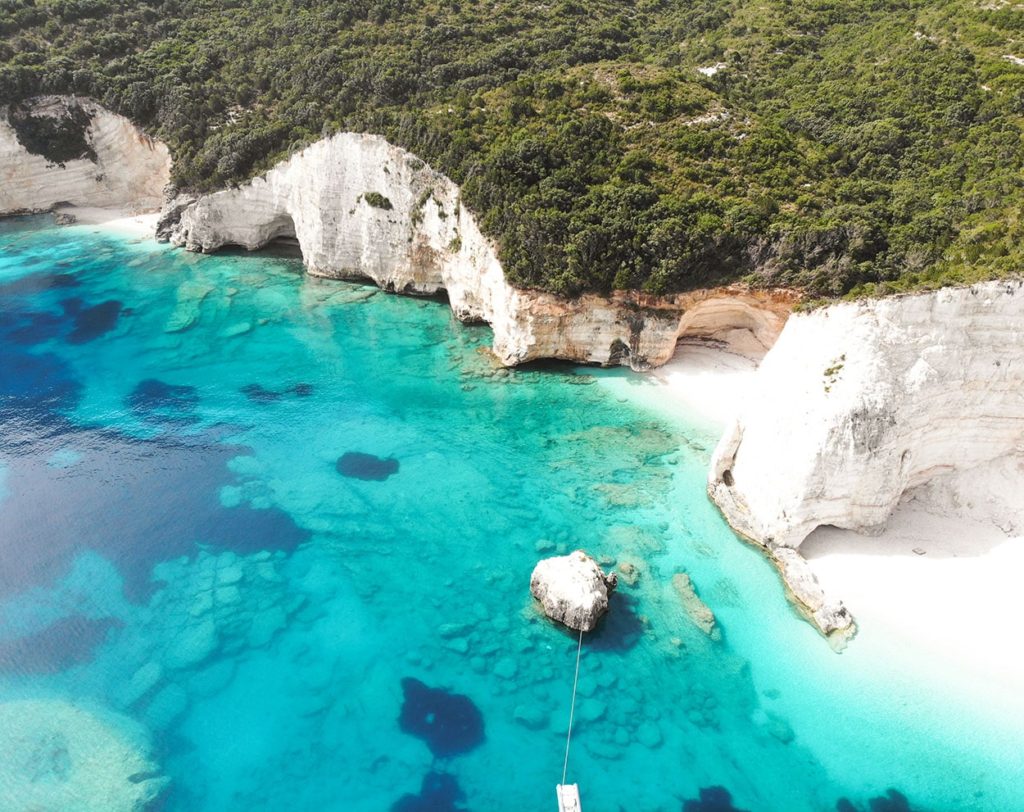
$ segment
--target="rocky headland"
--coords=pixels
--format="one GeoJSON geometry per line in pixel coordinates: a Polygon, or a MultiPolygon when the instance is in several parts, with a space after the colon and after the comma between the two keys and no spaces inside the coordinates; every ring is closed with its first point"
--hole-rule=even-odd
{"type": "Polygon", "coordinates": [[[788,290],[759,291],[738,285],[660,297],[627,291],[567,299],[544,292],[513,287],[506,281],[496,246],[482,234],[472,213],[463,205],[457,185],[413,155],[372,134],[341,133],[315,143],[263,175],[239,187],[196,198],[182,197],[167,207],[158,234],[189,250],[211,252],[229,244],[255,250],[281,238],[297,241],[310,274],[343,279],[368,279],[387,291],[418,295],[446,294],[454,314],[464,322],[487,322],[494,330],[493,351],[507,366],[547,358],[606,365],[627,364],[638,370],[658,366],[670,359],[681,336],[715,340],[743,355],[760,358],[775,341],[797,297],[788,290]]]}
{"type": "Polygon", "coordinates": [[[1007,280],[886,299],[837,304],[793,317],[751,380],[749,395],[714,452],[708,491],[735,530],[763,547],[779,567],[798,601],[824,633],[849,629],[852,619],[840,602],[824,594],[797,549],[815,527],[832,526],[870,534],[881,530],[905,493],[945,475],[973,470],[1024,450],[1024,366],[1020,359],[1024,327],[1024,281],[1007,280]]]}

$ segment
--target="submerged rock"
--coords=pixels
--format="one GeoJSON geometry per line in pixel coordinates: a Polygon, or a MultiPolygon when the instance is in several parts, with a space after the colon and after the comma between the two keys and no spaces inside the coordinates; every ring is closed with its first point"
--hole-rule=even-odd
{"type": "Polygon", "coordinates": [[[132,705],[151,692],[163,677],[163,668],[158,662],[147,662],[134,672],[131,677],[119,692],[118,699],[123,706],[127,707],[132,705]]]}
{"type": "Polygon", "coordinates": [[[580,549],[568,555],[544,559],[537,564],[531,576],[531,593],[540,603],[547,616],[575,630],[591,631],[607,610],[610,595],[617,585],[617,578],[614,573],[605,574],[594,559],[580,549]]]}
{"type": "Polygon", "coordinates": [[[281,399],[282,393],[268,389],[257,383],[242,386],[240,390],[251,402],[262,404],[272,403],[281,399]]]}
{"type": "Polygon", "coordinates": [[[336,469],[342,476],[370,481],[382,481],[399,471],[399,463],[397,459],[391,458],[383,459],[370,454],[359,452],[346,452],[337,460],[336,469]]]}
{"type": "MultiPolygon", "coordinates": [[[[913,812],[908,799],[900,791],[893,789],[889,789],[884,796],[875,797],[869,800],[868,805],[869,812],[913,812]]],[[[861,807],[855,805],[846,798],[840,798],[836,805],[837,812],[860,812],[861,807]]]]}
{"type": "Polygon", "coordinates": [[[494,665],[494,674],[499,677],[509,680],[513,679],[516,675],[518,671],[518,665],[515,659],[508,657],[503,657],[494,665]]]}
{"type": "Polygon", "coordinates": [[[123,626],[120,620],[113,618],[90,619],[77,614],[58,620],[41,630],[12,640],[0,640],[0,670],[13,667],[16,671],[41,674],[55,674],[73,666],[88,662],[93,658],[95,650],[105,642],[110,632],[123,626]]]}
{"type": "Polygon", "coordinates": [[[682,807],[682,812],[746,812],[733,806],[731,793],[726,788],[719,786],[714,786],[699,789],[699,799],[685,800],[682,807]]]}
{"type": "Polygon", "coordinates": [[[391,807],[391,812],[465,812],[461,802],[466,798],[453,775],[431,771],[423,780],[420,793],[416,795],[405,795],[391,807]]]}
{"type": "Polygon", "coordinates": [[[192,386],[171,384],[155,378],[148,378],[140,381],[126,399],[126,404],[140,419],[158,423],[192,423],[197,421],[196,409],[200,399],[196,388],[192,386]]]}
{"type": "Polygon", "coordinates": [[[531,730],[539,730],[548,727],[548,712],[543,708],[535,704],[520,704],[515,707],[513,713],[513,717],[516,722],[531,730]]]}
{"type": "Polygon", "coordinates": [[[619,564],[618,571],[624,581],[628,587],[634,587],[638,584],[640,577],[640,571],[637,565],[628,561],[619,564]]]}
{"type": "Polygon", "coordinates": [[[712,639],[717,640],[721,639],[721,633],[717,627],[714,613],[698,596],[688,574],[684,573],[678,573],[673,576],[672,583],[680,598],[687,617],[706,635],[712,639]]]}
{"type": "Polygon", "coordinates": [[[650,749],[656,748],[660,746],[663,740],[661,731],[659,727],[656,723],[648,721],[641,724],[637,730],[637,739],[641,744],[650,749]]]}
{"type": "Polygon", "coordinates": [[[163,730],[169,728],[187,711],[189,703],[187,694],[181,687],[175,684],[171,684],[159,691],[149,703],[143,715],[148,727],[154,730],[163,730]]]}
{"type": "Polygon", "coordinates": [[[177,333],[191,328],[199,318],[201,305],[208,295],[215,290],[214,286],[202,280],[188,280],[178,287],[176,295],[177,302],[174,310],[166,322],[164,329],[165,333],[177,333]]]}
{"type": "Polygon", "coordinates": [[[74,327],[67,339],[70,344],[82,344],[90,342],[104,335],[114,329],[122,312],[122,302],[115,300],[109,300],[90,307],[83,307],[79,299],[69,299],[61,303],[68,315],[73,317],[74,327]]]}
{"type": "Polygon", "coordinates": [[[173,643],[168,649],[165,656],[164,663],[167,667],[174,669],[182,669],[191,667],[207,659],[216,649],[219,643],[219,637],[216,623],[210,618],[202,621],[188,625],[179,632],[173,643]]]}
{"type": "Polygon", "coordinates": [[[481,712],[466,695],[453,694],[441,689],[435,689],[414,678],[402,679],[404,700],[399,719],[399,725],[402,731],[422,739],[435,757],[449,757],[470,751],[484,741],[484,722],[481,712]]]}
{"type": "Polygon", "coordinates": [[[880,796],[869,800],[869,807],[872,812],[911,812],[911,807],[908,798],[896,789],[888,789],[884,796],[880,796]]]}
{"type": "Polygon", "coordinates": [[[596,722],[604,718],[607,712],[607,704],[599,699],[593,698],[587,698],[579,703],[576,713],[578,719],[582,722],[596,722]]]}

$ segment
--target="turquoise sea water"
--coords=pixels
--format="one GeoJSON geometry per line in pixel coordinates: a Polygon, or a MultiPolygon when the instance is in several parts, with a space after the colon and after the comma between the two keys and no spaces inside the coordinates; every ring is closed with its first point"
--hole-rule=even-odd
{"type": "Polygon", "coordinates": [[[304,277],[298,259],[265,255],[198,256],[88,226],[58,229],[37,218],[0,222],[0,752],[0,809],[323,810],[548,810],[561,774],[576,641],[538,616],[528,595],[529,574],[539,557],[578,548],[639,573],[634,585],[623,583],[604,627],[585,639],[569,778],[580,783],[585,810],[830,810],[871,809],[1022,809],[1021,718],[971,696],[942,693],[910,652],[855,645],[837,655],[788,607],[772,568],[728,530],[703,493],[713,435],[694,421],[646,408],[627,391],[646,384],[627,373],[560,366],[505,372],[488,360],[489,330],[456,324],[444,303],[387,296],[369,287],[304,277]],[[684,570],[717,616],[722,639],[710,640],[687,618],[671,578],[684,570]]]}

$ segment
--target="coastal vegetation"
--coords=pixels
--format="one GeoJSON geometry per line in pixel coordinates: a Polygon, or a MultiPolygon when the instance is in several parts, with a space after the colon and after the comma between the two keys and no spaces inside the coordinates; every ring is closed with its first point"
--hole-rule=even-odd
{"type": "Polygon", "coordinates": [[[366,192],[363,196],[367,204],[375,208],[386,210],[393,210],[393,203],[385,196],[378,192],[372,191],[370,192],[366,192]]]}
{"type": "Polygon", "coordinates": [[[758,4],[735,0],[559,0],[531,5],[504,0],[248,0],[138,0],[0,0],[0,105],[51,92],[89,95],[130,118],[170,144],[179,188],[201,191],[240,182],[325,135],[342,130],[379,132],[455,179],[486,233],[495,238],[511,282],[566,294],[634,288],[660,294],[741,279],[760,286],[793,286],[822,298],[918,289],[1009,274],[1022,267],[1024,183],[1024,5],[1006,0],[767,0],[758,4]]]}
{"type": "Polygon", "coordinates": [[[63,166],[67,161],[84,158],[95,161],[97,156],[87,138],[87,132],[90,121],[88,114],[80,108],[69,109],[64,117],[34,116],[20,105],[11,105],[8,118],[19,142],[29,153],[43,156],[51,163],[63,166]]]}

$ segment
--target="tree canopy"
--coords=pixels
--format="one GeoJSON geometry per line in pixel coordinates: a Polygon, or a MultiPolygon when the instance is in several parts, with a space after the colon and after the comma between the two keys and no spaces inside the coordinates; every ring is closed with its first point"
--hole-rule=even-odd
{"type": "Polygon", "coordinates": [[[569,295],[626,288],[661,293],[739,280],[762,286],[795,286],[821,298],[911,289],[1006,275],[1021,269],[1024,150],[1024,5],[1013,0],[554,0],[529,4],[513,0],[165,0],[0,0],[0,104],[50,92],[90,95],[169,143],[180,188],[203,191],[244,180],[324,135],[343,130],[376,132],[411,150],[462,185],[464,200],[496,242],[511,282],[569,295]]]}

